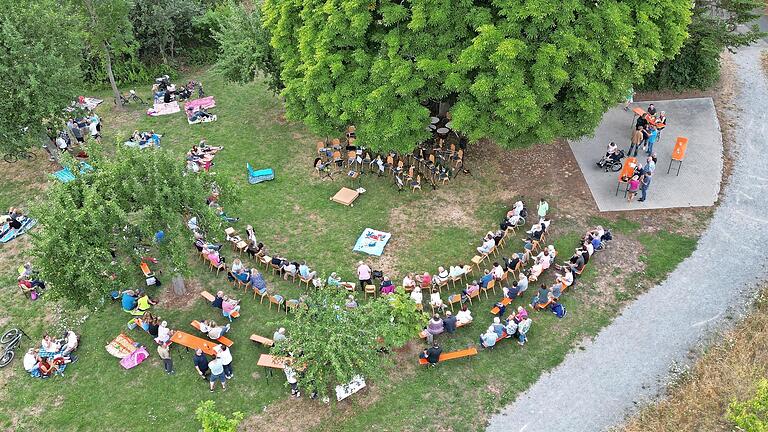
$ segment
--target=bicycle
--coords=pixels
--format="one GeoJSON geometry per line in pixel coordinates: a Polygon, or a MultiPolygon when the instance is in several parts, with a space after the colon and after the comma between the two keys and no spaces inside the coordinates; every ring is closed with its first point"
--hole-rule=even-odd
{"type": "Polygon", "coordinates": [[[13,359],[15,355],[15,351],[20,344],[22,337],[23,336],[31,340],[31,339],[23,330],[16,328],[12,328],[4,333],[0,339],[0,343],[4,344],[3,350],[0,353],[0,368],[7,366],[13,359]]]}
{"type": "MultiPolygon", "coordinates": [[[[129,90],[128,95],[119,94],[119,100],[121,106],[124,106],[132,102],[137,102],[142,105],[145,104],[143,99],[138,96],[134,90],[129,90]]],[[[118,99],[116,97],[114,101],[117,106],[118,99]]]]}
{"type": "Polygon", "coordinates": [[[33,153],[26,150],[21,150],[14,153],[6,153],[3,158],[5,162],[10,163],[14,163],[22,159],[25,159],[29,161],[34,161],[37,156],[33,153]]]}

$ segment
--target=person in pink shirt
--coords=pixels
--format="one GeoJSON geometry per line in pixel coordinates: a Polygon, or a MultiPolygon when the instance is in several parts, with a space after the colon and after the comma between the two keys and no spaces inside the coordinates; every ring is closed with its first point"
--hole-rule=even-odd
{"type": "Polygon", "coordinates": [[[357,273],[360,284],[362,290],[364,290],[366,285],[371,285],[371,279],[372,271],[370,267],[362,261],[359,261],[357,269],[357,273]]]}
{"type": "Polygon", "coordinates": [[[517,314],[515,316],[515,320],[516,318],[517,322],[521,322],[526,319],[527,319],[528,315],[527,310],[521,306],[518,306],[517,310],[517,314]]]}
{"type": "Polygon", "coordinates": [[[432,278],[430,274],[428,272],[424,272],[421,279],[421,285],[422,289],[427,288],[429,288],[432,282],[432,278]]]}
{"type": "Polygon", "coordinates": [[[232,319],[231,315],[232,313],[240,310],[240,306],[238,301],[234,299],[224,296],[222,303],[222,308],[223,316],[227,317],[231,323],[232,319]]]}
{"type": "Polygon", "coordinates": [[[639,177],[635,174],[629,181],[627,193],[627,201],[630,202],[634,199],[639,189],[640,185],[639,177]]]}

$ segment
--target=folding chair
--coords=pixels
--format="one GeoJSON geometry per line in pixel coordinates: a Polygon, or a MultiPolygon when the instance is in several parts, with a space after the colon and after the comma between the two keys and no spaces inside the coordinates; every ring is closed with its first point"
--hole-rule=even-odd
{"type": "Polygon", "coordinates": [[[265,289],[263,293],[260,293],[258,289],[255,287],[253,287],[254,301],[258,293],[259,297],[260,295],[260,304],[264,303],[263,302],[263,299],[268,296],[268,293],[266,289],[265,289]]]}
{"type": "Polygon", "coordinates": [[[285,311],[287,316],[289,309],[293,310],[295,313],[295,311],[299,306],[299,300],[295,299],[290,299],[285,302],[285,311]]]}
{"type": "Polygon", "coordinates": [[[454,311],[453,304],[456,303],[461,303],[461,294],[455,294],[448,297],[448,301],[452,311],[454,311]]]}
{"type": "Polygon", "coordinates": [[[411,182],[410,185],[413,193],[417,189],[421,190],[421,176],[422,175],[418,174],[416,180],[411,182]]]}
{"type": "Polygon", "coordinates": [[[281,307],[284,303],[285,301],[283,297],[279,295],[272,295],[274,296],[269,296],[269,302],[270,300],[269,308],[271,311],[271,305],[274,304],[277,306],[277,312],[279,312],[281,307]]]}
{"type": "Polygon", "coordinates": [[[397,175],[394,176],[395,180],[395,184],[398,190],[398,192],[402,192],[404,188],[404,184],[402,179],[397,175]]]}
{"type": "Polygon", "coordinates": [[[495,295],[495,280],[490,280],[485,288],[481,286],[480,288],[485,294],[486,295],[486,299],[488,299],[488,296],[487,291],[492,289],[495,295]]]}
{"type": "Polygon", "coordinates": [[[310,276],[310,278],[305,278],[299,274],[299,278],[300,280],[299,285],[301,286],[302,283],[306,284],[307,289],[309,289],[309,283],[313,280],[310,276]]]}
{"type": "Polygon", "coordinates": [[[449,280],[450,279],[445,279],[439,283],[435,283],[436,287],[437,287],[439,292],[442,293],[442,288],[445,287],[447,288],[449,280]]]}
{"type": "Polygon", "coordinates": [[[376,286],[374,285],[365,285],[364,290],[364,297],[367,301],[367,297],[370,293],[375,299],[376,295],[376,286]]]}
{"type": "MultiPolygon", "coordinates": [[[[470,303],[471,306],[472,304],[472,299],[475,298],[479,298],[480,294],[480,291],[478,290],[468,295],[468,299],[470,303]]],[[[467,287],[468,289],[468,284],[467,287]]]]}

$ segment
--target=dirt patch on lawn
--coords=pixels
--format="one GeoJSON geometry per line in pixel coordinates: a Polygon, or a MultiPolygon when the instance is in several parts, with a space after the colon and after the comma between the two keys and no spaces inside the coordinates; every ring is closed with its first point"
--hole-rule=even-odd
{"type": "Polygon", "coordinates": [[[163,285],[163,289],[158,295],[157,299],[159,303],[158,306],[169,310],[190,310],[196,301],[200,298],[200,294],[205,288],[201,282],[195,278],[184,278],[186,292],[180,296],[174,292],[170,277],[165,277],[167,279],[163,285]]]}
{"type": "Polygon", "coordinates": [[[643,250],[642,245],[637,241],[626,236],[620,235],[610,242],[608,252],[602,252],[594,255],[589,264],[598,268],[599,275],[592,284],[594,292],[589,295],[582,296],[582,300],[589,305],[604,305],[607,298],[613,298],[618,292],[626,292],[629,288],[626,282],[633,274],[642,271],[645,267],[644,263],[639,259],[643,250]]]}

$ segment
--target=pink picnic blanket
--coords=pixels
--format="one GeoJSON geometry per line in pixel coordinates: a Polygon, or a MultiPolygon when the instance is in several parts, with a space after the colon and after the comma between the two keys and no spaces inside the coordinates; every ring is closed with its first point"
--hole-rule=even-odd
{"type": "Polygon", "coordinates": [[[179,108],[178,102],[174,101],[169,103],[155,103],[153,107],[147,110],[147,114],[151,116],[155,116],[166,115],[176,113],[180,111],[180,106],[179,108]]]}
{"type": "Polygon", "coordinates": [[[213,96],[209,96],[207,97],[190,101],[185,104],[185,112],[189,112],[191,110],[196,110],[197,108],[208,109],[215,107],[216,105],[215,101],[213,96]]]}
{"type": "Polygon", "coordinates": [[[149,354],[143,346],[142,346],[121,360],[120,363],[125,369],[130,369],[136,366],[148,358],[149,354]]]}

